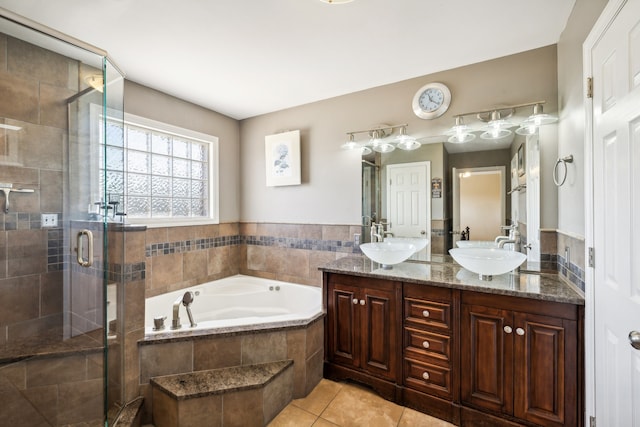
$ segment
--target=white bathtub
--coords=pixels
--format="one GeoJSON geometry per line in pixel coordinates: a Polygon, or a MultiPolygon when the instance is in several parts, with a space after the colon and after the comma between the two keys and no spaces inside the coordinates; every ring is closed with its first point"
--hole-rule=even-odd
{"type": "Polygon", "coordinates": [[[145,302],[145,335],[152,337],[161,334],[178,334],[200,332],[205,333],[212,330],[229,331],[259,329],[283,326],[304,325],[322,314],[322,296],[320,288],[242,275],[237,275],[149,298],[145,302]],[[192,314],[197,326],[192,329],[185,307],[180,303],[179,315],[182,326],[179,330],[171,330],[173,303],[188,291],[194,292],[195,298],[191,305],[192,314]],[[154,331],[154,318],[165,316],[165,330],[154,331]]]}

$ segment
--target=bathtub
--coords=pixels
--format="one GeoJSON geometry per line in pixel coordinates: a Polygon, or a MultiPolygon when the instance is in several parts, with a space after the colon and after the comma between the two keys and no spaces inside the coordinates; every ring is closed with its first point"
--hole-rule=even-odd
{"type": "Polygon", "coordinates": [[[145,337],[151,338],[162,335],[205,334],[215,332],[229,332],[305,325],[323,314],[321,288],[243,275],[237,275],[149,298],[145,302],[145,337]],[[179,314],[182,327],[172,331],[172,310],[174,302],[179,299],[188,291],[193,292],[195,297],[191,305],[192,315],[197,326],[192,328],[185,307],[180,303],[179,314]],[[164,330],[154,331],[154,318],[166,316],[164,330]]]}

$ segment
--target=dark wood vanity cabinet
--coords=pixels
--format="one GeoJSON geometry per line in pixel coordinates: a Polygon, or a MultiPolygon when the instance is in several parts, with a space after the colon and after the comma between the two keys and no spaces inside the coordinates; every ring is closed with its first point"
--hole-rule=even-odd
{"type": "Polygon", "coordinates": [[[583,324],[583,306],[436,286],[324,272],[326,318],[325,347],[325,377],[336,380],[350,379],[368,385],[388,399],[462,426],[582,426],[583,403],[581,379],[583,374],[581,343],[583,324]]]}
{"type": "MultiPolygon", "coordinates": [[[[581,365],[578,358],[579,308],[574,305],[468,292],[462,294],[461,333],[461,400],[464,405],[544,426],[572,426],[581,424],[578,401],[579,369],[581,365]]],[[[480,420],[477,413],[469,412],[467,417],[480,420]]]]}
{"type": "Polygon", "coordinates": [[[401,309],[400,304],[401,286],[400,282],[331,274],[325,277],[327,314],[326,349],[327,360],[334,368],[336,377],[351,378],[362,382],[367,379],[366,375],[389,383],[384,384],[377,380],[373,380],[370,385],[388,398],[395,399],[396,391],[394,385],[398,380],[400,370],[398,350],[399,346],[401,309]]]}

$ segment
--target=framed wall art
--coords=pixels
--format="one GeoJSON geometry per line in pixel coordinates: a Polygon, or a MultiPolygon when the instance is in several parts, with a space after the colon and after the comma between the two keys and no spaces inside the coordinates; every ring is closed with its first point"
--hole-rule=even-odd
{"type": "Polygon", "coordinates": [[[300,131],[296,130],[265,136],[265,154],[266,184],[268,187],[277,186],[282,186],[297,185],[301,184],[300,143],[300,131]]]}

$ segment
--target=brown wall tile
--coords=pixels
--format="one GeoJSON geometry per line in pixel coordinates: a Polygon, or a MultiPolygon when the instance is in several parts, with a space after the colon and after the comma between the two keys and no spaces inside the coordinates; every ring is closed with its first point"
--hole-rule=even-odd
{"type": "Polygon", "coordinates": [[[147,228],[145,233],[146,245],[150,245],[152,244],[168,242],[168,232],[166,227],[161,227],[159,228],[147,228]]]}
{"type": "Polygon", "coordinates": [[[65,130],[56,128],[33,125],[27,125],[25,133],[20,142],[20,160],[25,167],[29,167],[59,170],[63,170],[63,145],[65,130]]]}
{"type": "Polygon", "coordinates": [[[291,365],[286,370],[278,375],[275,379],[265,386],[263,392],[264,420],[263,422],[265,426],[267,424],[293,399],[293,370],[291,365]]]}
{"type": "Polygon", "coordinates": [[[63,175],[61,171],[42,170],[40,171],[41,179],[39,196],[40,206],[38,211],[43,212],[62,212],[63,208],[63,175]]]}
{"type": "Polygon", "coordinates": [[[68,89],[63,87],[55,86],[42,83],[40,86],[40,124],[44,126],[50,126],[66,130],[68,126],[67,111],[67,99],[74,95],[78,91],[68,89]]]}
{"type": "Polygon", "coordinates": [[[231,393],[223,395],[223,425],[226,427],[261,427],[264,425],[263,421],[264,417],[263,412],[263,393],[262,389],[255,389],[231,393]]]}
{"type": "Polygon", "coordinates": [[[150,378],[156,376],[188,372],[193,371],[193,346],[192,342],[177,342],[173,343],[140,346],[140,364],[141,368],[140,377],[140,384],[148,383],[150,378]]]}
{"type": "Polygon", "coordinates": [[[244,335],[242,338],[242,365],[246,365],[276,361],[282,360],[286,359],[287,353],[287,343],[286,332],[272,332],[274,333],[244,335]]]}
{"type": "Polygon", "coordinates": [[[27,374],[27,388],[29,388],[46,385],[51,385],[67,383],[72,383],[85,380],[87,375],[86,368],[86,357],[83,355],[72,356],[43,359],[37,359],[28,361],[26,370],[27,374]]]}
{"type": "Polygon", "coordinates": [[[155,404],[153,406],[153,422],[156,427],[176,427],[180,425],[179,422],[178,401],[172,398],[162,391],[155,387],[153,387],[152,396],[152,400],[155,404]]]}
{"type": "Polygon", "coordinates": [[[350,226],[332,225],[326,225],[322,227],[322,240],[333,240],[350,241],[354,237],[350,233],[350,226]]]}
{"type": "Polygon", "coordinates": [[[180,418],[180,426],[202,426],[213,427],[222,426],[222,421],[223,409],[223,401],[226,395],[212,395],[191,399],[183,400],[178,402],[178,410],[180,418]]]}
{"type": "Polygon", "coordinates": [[[39,280],[39,276],[34,276],[25,276],[14,278],[0,280],[0,325],[4,325],[11,324],[39,317],[39,289],[40,285],[39,280]]]}
{"type": "Polygon", "coordinates": [[[152,257],[152,280],[151,287],[155,289],[166,288],[173,284],[180,283],[183,279],[183,254],[171,254],[160,256],[152,257]]]}
{"type": "Polygon", "coordinates": [[[82,382],[62,384],[59,385],[58,414],[58,425],[64,425],[85,422],[90,425],[97,420],[102,420],[103,415],[103,402],[102,379],[95,379],[82,382]]]}
{"type": "Polygon", "coordinates": [[[41,315],[45,316],[53,314],[62,313],[63,309],[63,276],[62,272],[52,272],[41,275],[41,315]]]}
{"type": "MultiPolygon", "coordinates": [[[[69,88],[69,72],[70,66],[77,64],[77,62],[48,50],[33,45],[24,41],[9,37],[7,40],[7,68],[10,73],[47,83],[64,88],[69,88]]],[[[76,85],[69,89],[77,89],[77,83],[76,85]]]]}
{"type": "Polygon", "coordinates": [[[197,250],[189,252],[183,254],[183,280],[196,279],[194,280],[205,281],[208,275],[208,250],[197,250]]]}
{"type": "Polygon", "coordinates": [[[227,367],[238,366],[242,364],[242,356],[241,351],[242,337],[238,336],[222,337],[203,340],[198,340],[194,341],[194,371],[221,368],[227,367]]]}
{"type": "Polygon", "coordinates": [[[29,80],[4,72],[0,72],[0,91],[3,95],[0,99],[0,116],[20,120],[25,122],[34,123],[38,123],[38,82],[34,80],[29,80]]]}

